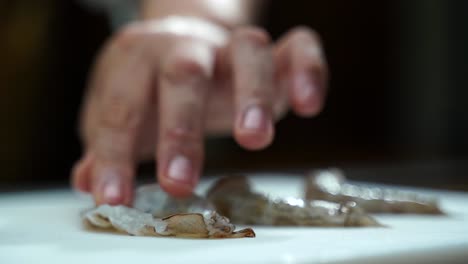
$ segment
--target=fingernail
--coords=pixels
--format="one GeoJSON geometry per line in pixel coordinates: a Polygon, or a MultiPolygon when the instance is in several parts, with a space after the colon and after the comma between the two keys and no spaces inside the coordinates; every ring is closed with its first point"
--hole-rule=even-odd
{"type": "Polygon", "coordinates": [[[266,116],[263,110],[258,106],[250,106],[246,111],[243,119],[242,126],[244,129],[253,130],[260,130],[265,129],[267,125],[266,116]]]}
{"type": "Polygon", "coordinates": [[[315,94],[317,90],[317,87],[312,80],[310,73],[304,72],[302,72],[295,75],[293,89],[294,89],[295,95],[300,102],[306,103],[310,101],[310,97],[311,99],[315,94]]]}
{"type": "Polygon", "coordinates": [[[101,203],[114,204],[118,204],[122,202],[122,184],[120,178],[118,174],[115,170],[107,168],[102,170],[100,177],[100,185],[101,185],[99,189],[101,193],[101,198],[99,202],[101,203]]]}
{"type": "Polygon", "coordinates": [[[180,155],[176,155],[172,160],[169,165],[168,170],[168,177],[173,180],[179,182],[190,184],[192,183],[192,165],[189,159],[184,156],[180,155]]]}
{"type": "Polygon", "coordinates": [[[118,183],[118,182],[111,181],[111,182],[106,183],[106,184],[103,191],[104,199],[109,202],[115,201],[120,199],[120,187],[118,183]]]}

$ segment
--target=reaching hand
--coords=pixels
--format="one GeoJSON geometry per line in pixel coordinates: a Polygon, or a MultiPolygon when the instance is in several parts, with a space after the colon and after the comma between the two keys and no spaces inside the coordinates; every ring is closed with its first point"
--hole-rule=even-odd
{"type": "Polygon", "coordinates": [[[93,194],[97,204],[130,204],[132,200],[133,181],[137,162],[154,158],[158,165],[157,177],[161,187],[174,196],[184,196],[190,194],[199,180],[203,162],[203,141],[205,136],[216,134],[231,134],[242,147],[251,150],[263,149],[272,142],[274,135],[274,124],[290,107],[300,116],[314,116],[321,110],[326,92],[327,72],[326,63],[319,39],[313,31],[303,27],[293,29],[276,43],[272,44],[267,33],[263,29],[252,27],[241,27],[230,32],[208,21],[186,17],[170,17],[160,20],[138,22],[130,25],[115,35],[105,47],[98,59],[83,108],[81,129],[85,153],[73,171],[73,183],[76,188],[93,194]]]}

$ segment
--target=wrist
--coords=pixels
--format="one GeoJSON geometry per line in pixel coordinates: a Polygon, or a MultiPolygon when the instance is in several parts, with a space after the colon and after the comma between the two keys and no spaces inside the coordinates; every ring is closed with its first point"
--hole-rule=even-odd
{"type": "Polygon", "coordinates": [[[253,3],[258,1],[246,0],[180,0],[176,1],[170,0],[147,0],[142,1],[141,12],[141,19],[146,20],[160,19],[173,16],[190,17],[194,17],[217,24],[229,30],[239,26],[252,23],[253,19],[253,3]]]}
{"type": "Polygon", "coordinates": [[[217,45],[221,45],[225,43],[231,31],[216,23],[199,17],[170,15],[164,17],[148,19],[141,23],[136,23],[136,25],[147,32],[158,33],[167,33],[182,36],[189,36],[206,40],[211,43],[217,45]]]}

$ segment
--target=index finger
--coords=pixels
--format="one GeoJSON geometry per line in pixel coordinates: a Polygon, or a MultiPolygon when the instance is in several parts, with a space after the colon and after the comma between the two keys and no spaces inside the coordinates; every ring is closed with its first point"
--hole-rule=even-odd
{"type": "MultiPolygon", "coordinates": [[[[108,47],[99,63],[94,80],[91,85],[95,92],[91,96],[85,115],[86,122],[89,127],[86,149],[87,153],[93,152],[93,167],[89,170],[90,188],[97,204],[107,203],[112,204],[130,204],[132,197],[133,180],[135,168],[135,159],[134,154],[140,127],[150,94],[152,72],[150,63],[146,58],[147,50],[143,48],[144,39],[139,36],[131,35],[133,43],[130,47],[121,45],[122,39],[118,38],[108,47]]],[[[75,177],[87,177],[84,175],[78,175],[75,177]]]]}

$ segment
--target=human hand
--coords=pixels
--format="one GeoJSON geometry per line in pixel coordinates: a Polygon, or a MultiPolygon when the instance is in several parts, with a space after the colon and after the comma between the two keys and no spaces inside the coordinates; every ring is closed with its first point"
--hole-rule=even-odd
{"type": "Polygon", "coordinates": [[[140,22],[129,25],[113,37],[105,47],[98,59],[82,111],[81,133],[85,152],[83,157],[76,165],[72,173],[74,187],[82,191],[91,192],[97,204],[130,204],[133,196],[133,182],[136,166],[140,161],[155,159],[158,165],[157,178],[162,188],[174,196],[185,196],[190,194],[198,182],[203,162],[203,141],[205,136],[217,134],[231,134],[242,147],[251,150],[262,149],[270,144],[274,136],[274,124],[290,107],[299,115],[308,117],[318,114],[322,108],[326,92],[327,72],[326,63],[319,39],[313,31],[303,27],[293,29],[273,45],[263,29],[252,27],[241,27],[230,32],[208,21],[186,17],[169,17],[164,19],[140,22]]]}

